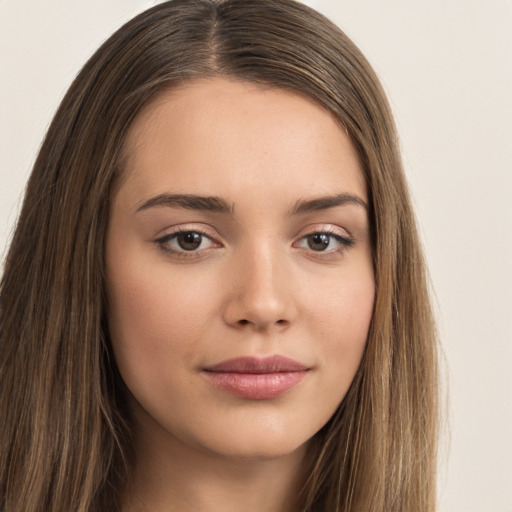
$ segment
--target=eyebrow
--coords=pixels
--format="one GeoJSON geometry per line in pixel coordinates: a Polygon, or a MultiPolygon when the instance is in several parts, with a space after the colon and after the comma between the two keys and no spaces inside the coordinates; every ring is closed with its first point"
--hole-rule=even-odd
{"type": "Polygon", "coordinates": [[[349,204],[361,206],[368,210],[368,204],[363,199],[356,195],[345,193],[336,195],[319,197],[309,200],[298,200],[291,211],[291,215],[297,215],[321,211],[340,206],[349,205],[349,204]]]}
{"type": "Polygon", "coordinates": [[[234,214],[234,206],[229,204],[222,198],[214,196],[201,196],[190,194],[161,194],[149,199],[137,208],[137,212],[149,209],[153,207],[160,206],[176,207],[193,210],[208,211],[217,213],[230,214],[234,214]]]}
{"type": "MultiPolygon", "coordinates": [[[[235,210],[234,205],[217,196],[201,196],[193,194],[160,194],[149,199],[137,208],[137,212],[160,206],[177,207],[192,210],[205,211],[233,215],[235,210]]],[[[297,201],[291,210],[289,215],[293,216],[326,210],[332,208],[351,204],[361,206],[368,210],[368,205],[363,199],[356,195],[345,193],[332,196],[324,196],[308,200],[302,199],[297,201]]]]}

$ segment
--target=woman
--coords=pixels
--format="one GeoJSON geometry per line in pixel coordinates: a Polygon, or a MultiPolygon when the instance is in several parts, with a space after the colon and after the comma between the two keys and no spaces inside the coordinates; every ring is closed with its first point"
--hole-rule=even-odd
{"type": "Polygon", "coordinates": [[[178,0],[160,4],[127,23],[100,48],[77,77],[60,106],[36,161],[6,263],[1,288],[0,413],[4,419],[1,433],[0,500],[4,511],[138,510],[429,511],[435,509],[435,465],[437,420],[436,343],[423,262],[389,108],[375,74],[353,43],[323,16],[292,0],[178,0]]]}

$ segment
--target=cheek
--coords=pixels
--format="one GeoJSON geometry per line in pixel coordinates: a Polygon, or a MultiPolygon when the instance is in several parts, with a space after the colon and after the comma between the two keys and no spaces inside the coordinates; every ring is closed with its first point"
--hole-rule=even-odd
{"type": "Polygon", "coordinates": [[[194,365],[199,351],[198,345],[212,321],[213,307],[214,302],[203,280],[180,280],[179,276],[160,271],[157,266],[148,265],[143,271],[136,265],[124,263],[111,268],[109,274],[109,325],[115,356],[121,373],[127,384],[134,382],[149,388],[154,385],[161,379],[168,380],[178,375],[182,368],[194,365]]]}
{"type": "Polygon", "coordinates": [[[359,343],[361,338],[365,340],[372,315],[375,291],[374,279],[371,269],[366,268],[362,270],[354,271],[344,275],[322,281],[322,286],[318,286],[315,293],[309,293],[302,306],[321,336],[326,340],[339,339],[351,344],[352,340],[355,344],[359,343]]]}
{"type": "Polygon", "coordinates": [[[352,381],[360,364],[365,347],[373,311],[374,297],[374,285],[373,272],[368,271],[356,273],[357,279],[349,276],[337,282],[333,280],[332,284],[326,285],[322,292],[313,297],[309,302],[310,308],[310,322],[309,327],[312,339],[316,339],[318,344],[319,367],[322,371],[324,391],[334,403],[338,403],[342,400],[352,381]]]}

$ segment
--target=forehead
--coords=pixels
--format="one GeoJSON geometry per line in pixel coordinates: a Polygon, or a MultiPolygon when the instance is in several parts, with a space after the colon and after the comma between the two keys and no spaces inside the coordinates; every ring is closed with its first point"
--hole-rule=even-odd
{"type": "Polygon", "coordinates": [[[241,197],[249,190],[262,192],[274,198],[293,193],[322,195],[333,191],[357,194],[366,200],[366,187],[357,156],[349,137],[332,114],[305,96],[289,91],[219,78],[195,81],[161,93],[142,110],[129,130],[125,148],[125,183],[140,200],[153,194],[171,192],[241,197]]]}

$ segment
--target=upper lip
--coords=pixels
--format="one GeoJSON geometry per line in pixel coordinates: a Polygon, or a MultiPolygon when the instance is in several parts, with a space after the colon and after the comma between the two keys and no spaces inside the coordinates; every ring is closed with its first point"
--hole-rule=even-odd
{"type": "Polygon", "coordinates": [[[206,371],[224,373],[266,374],[270,373],[291,372],[305,371],[310,368],[292,359],[278,355],[274,355],[261,358],[250,356],[240,357],[226,360],[203,369],[206,371]]]}

